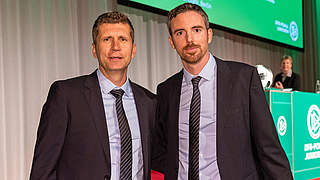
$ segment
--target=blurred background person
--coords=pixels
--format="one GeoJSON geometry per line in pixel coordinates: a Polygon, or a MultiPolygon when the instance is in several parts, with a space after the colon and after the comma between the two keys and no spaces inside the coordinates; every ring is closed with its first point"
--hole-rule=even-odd
{"type": "Polygon", "coordinates": [[[292,69],[292,57],[288,55],[284,55],[281,59],[280,70],[281,68],[281,73],[280,73],[276,75],[273,82],[272,87],[280,89],[288,88],[292,88],[292,90],[296,90],[299,91],[300,89],[300,78],[299,74],[293,72],[292,69]]]}

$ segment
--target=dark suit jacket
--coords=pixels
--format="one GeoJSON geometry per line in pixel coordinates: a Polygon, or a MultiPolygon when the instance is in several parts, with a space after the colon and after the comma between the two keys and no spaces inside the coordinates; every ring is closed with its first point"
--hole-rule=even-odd
{"type": "MultiPolygon", "coordinates": [[[[269,180],[274,179],[285,180],[292,179],[292,176],[288,160],[280,144],[274,124],[271,116],[257,71],[254,67],[240,63],[223,61],[215,57],[217,65],[217,140],[217,161],[220,174],[222,180],[252,180],[265,179],[269,180]]],[[[173,180],[177,179],[178,171],[178,149],[179,145],[178,132],[179,109],[181,86],[183,75],[183,70],[168,79],[159,85],[157,90],[158,100],[158,112],[159,119],[157,120],[153,143],[153,154],[152,169],[165,173],[165,179],[173,180]]]]}
{"type": "Polygon", "coordinates": [[[282,80],[282,73],[277,74],[275,78],[274,79],[272,86],[273,87],[274,87],[276,82],[279,81],[282,83],[284,88],[292,88],[292,90],[296,90],[299,91],[300,89],[300,76],[296,73],[292,72],[292,73],[291,77],[286,77],[286,78],[283,83],[282,80]]]}
{"type": "MultiPolygon", "coordinates": [[[[36,144],[30,179],[35,180],[99,180],[110,179],[111,173],[109,142],[105,113],[102,98],[101,92],[96,72],[92,74],[53,83],[50,89],[46,103],[44,104],[39,125],[36,144]]],[[[140,128],[144,167],[143,171],[145,180],[150,179],[151,155],[150,129],[153,127],[156,107],[156,99],[154,94],[134,83],[130,82],[134,96],[137,110],[140,128]]]]}

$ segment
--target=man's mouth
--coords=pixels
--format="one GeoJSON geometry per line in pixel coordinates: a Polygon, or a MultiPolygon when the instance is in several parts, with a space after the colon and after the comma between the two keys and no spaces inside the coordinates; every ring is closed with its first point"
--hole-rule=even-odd
{"type": "Polygon", "coordinates": [[[189,46],[185,46],[184,49],[186,51],[192,53],[197,49],[200,47],[196,45],[187,45],[189,46]]]}
{"type": "Polygon", "coordinates": [[[109,59],[114,60],[121,60],[123,58],[119,56],[112,56],[110,57],[109,58],[109,59]]]}

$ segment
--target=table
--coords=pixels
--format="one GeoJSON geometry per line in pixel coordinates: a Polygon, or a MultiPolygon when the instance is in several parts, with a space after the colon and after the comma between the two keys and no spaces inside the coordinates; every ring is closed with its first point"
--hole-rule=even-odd
{"type": "Polygon", "coordinates": [[[304,92],[285,92],[271,89],[265,92],[269,107],[273,117],[274,123],[276,127],[281,144],[289,160],[292,172],[295,180],[320,179],[320,105],[320,94],[304,92]]]}

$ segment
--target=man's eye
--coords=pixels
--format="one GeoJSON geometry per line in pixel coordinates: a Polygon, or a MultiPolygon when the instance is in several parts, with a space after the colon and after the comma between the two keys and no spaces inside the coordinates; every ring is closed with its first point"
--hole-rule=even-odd
{"type": "Polygon", "coordinates": [[[103,41],[109,41],[111,39],[109,38],[104,38],[103,41]]]}
{"type": "Polygon", "coordinates": [[[128,39],[124,38],[119,39],[123,42],[128,41],[126,40],[128,39]]]}
{"type": "Polygon", "coordinates": [[[201,29],[195,29],[195,32],[201,32],[201,29]]]}
{"type": "Polygon", "coordinates": [[[182,31],[180,31],[175,34],[178,36],[182,35],[182,31]]]}

